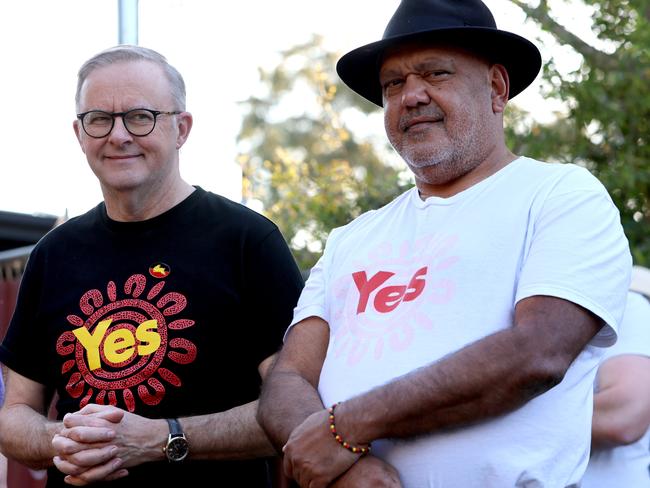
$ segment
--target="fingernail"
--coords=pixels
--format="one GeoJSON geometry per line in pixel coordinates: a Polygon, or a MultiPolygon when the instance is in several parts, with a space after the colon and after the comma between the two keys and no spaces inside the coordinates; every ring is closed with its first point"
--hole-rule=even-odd
{"type": "Polygon", "coordinates": [[[118,468],[123,462],[121,458],[118,458],[114,460],[112,464],[113,468],[114,469],[118,468]]]}

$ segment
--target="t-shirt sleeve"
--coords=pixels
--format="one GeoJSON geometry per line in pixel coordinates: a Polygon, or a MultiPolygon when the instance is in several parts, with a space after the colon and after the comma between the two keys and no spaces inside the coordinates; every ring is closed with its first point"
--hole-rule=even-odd
{"type": "Polygon", "coordinates": [[[278,351],[281,346],[284,333],[291,321],[292,313],[303,286],[302,277],[294,259],[279,229],[275,228],[251,249],[246,262],[246,291],[247,301],[246,306],[250,315],[250,321],[256,328],[251,339],[251,343],[260,362],[278,351]]]}
{"type": "Polygon", "coordinates": [[[47,384],[47,375],[42,361],[47,357],[45,344],[46,338],[42,330],[38,331],[41,289],[40,278],[40,271],[43,265],[40,261],[37,247],[29,257],[26,268],[22,276],[16,306],[7,333],[0,347],[0,361],[10,369],[41,384],[47,384]]]}
{"type": "Polygon", "coordinates": [[[629,292],[625,311],[623,319],[619,329],[617,342],[605,352],[605,358],[609,358],[620,355],[628,354],[635,355],[650,356],[650,302],[641,294],[634,292],[629,292]]]}
{"type": "Polygon", "coordinates": [[[293,318],[291,322],[292,327],[308,317],[318,317],[328,322],[327,307],[326,302],[327,298],[326,289],[327,291],[328,274],[332,255],[336,246],[335,242],[339,232],[339,227],[331,231],[328,237],[323,255],[311,270],[308,278],[294,311],[293,318]]]}
{"type": "Polygon", "coordinates": [[[516,296],[517,301],[533,295],[545,295],[565,299],[583,307],[602,319],[605,325],[591,342],[595,346],[609,346],[616,341],[616,331],[623,316],[632,263],[627,240],[623,232],[618,211],[601,183],[584,169],[577,168],[559,181],[539,205],[537,209],[533,208],[534,226],[530,244],[523,263],[516,296]]]}

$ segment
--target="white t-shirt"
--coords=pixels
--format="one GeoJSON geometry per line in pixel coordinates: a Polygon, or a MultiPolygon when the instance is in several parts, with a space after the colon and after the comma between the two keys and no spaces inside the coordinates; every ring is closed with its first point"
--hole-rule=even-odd
{"type": "MultiPolygon", "coordinates": [[[[643,437],[635,443],[610,449],[599,449],[593,451],[582,484],[582,488],[650,488],[650,428],[643,437]]],[[[634,355],[650,356],[650,304],[645,297],[637,293],[630,292],[624,317],[619,331],[617,343],[606,351],[605,360],[616,356],[629,354],[634,355]]]]}
{"type": "Polygon", "coordinates": [[[293,325],[310,316],[319,316],[330,324],[330,342],[318,389],[325,406],[350,398],[454,352],[468,344],[513,325],[514,304],[532,295],[549,295],[575,302],[602,318],[607,325],[573,363],[561,384],[510,414],[466,428],[402,440],[381,440],[373,442],[373,452],[397,468],[405,488],[445,487],[565,487],[580,481],[588,459],[593,380],[602,348],[613,343],[623,311],[632,261],[617,210],[603,186],[586,170],[573,165],[548,164],[521,157],[492,176],[450,198],[431,197],[423,202],[414,187],[380,210],[368,212],[347,225],[331,232],[324,254],[311,273],[294,313],[293,325]]]}

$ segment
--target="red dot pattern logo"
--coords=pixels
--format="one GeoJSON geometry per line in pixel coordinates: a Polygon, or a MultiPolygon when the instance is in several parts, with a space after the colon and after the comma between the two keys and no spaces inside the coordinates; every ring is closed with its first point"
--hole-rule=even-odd
{"type": "Polygon", "coordinates": [[[57,340],[56,350],[59,355],[68,358],[63,363],[61,373],[69,376],[65,389],[72,398],[80,398],[81,408],[89,403],[110,404],[135,412],[138,401],[150,406],[159,404],[164,398],[168,388],[181,387],[182,381],[175,371],[161,366],[166,357],[174,365],[188,365],[196,359],[197,349],[195,343],[175,335],[195,324],[194,320],[178,317],[188,304],[185,295],[171,291],[165,292],[165,281],[158,278],[150,288],[145,275],[135,274],[128,278],[120,291],[113,281],[109,282],[104,293],[95,288],[83,294],[79,303],[81,314],[71,314],[66,319],[73,329],[64,332],[57,340]],[[169,331],[174,331],[174,338],[169,338],[169,331]]]}

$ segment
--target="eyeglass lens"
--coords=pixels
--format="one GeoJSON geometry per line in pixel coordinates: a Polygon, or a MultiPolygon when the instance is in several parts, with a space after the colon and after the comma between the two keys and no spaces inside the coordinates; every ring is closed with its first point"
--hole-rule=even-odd
{"type": "MultiPolygon", "coordinates": [[[[142,136],[147,135],[153,131],[156,121],[156,117],[154,113],[145,109],[134,109],[136,110],[127,111],[122,117],[123,122],[128,132],[136,136],[142,136]]],[[[85,131],[92,137],[104,137],[110,133],[114,124],[115,115],[107,112],[99,111],[90,111],[83,117],[82,122],[85,131]]]]}

